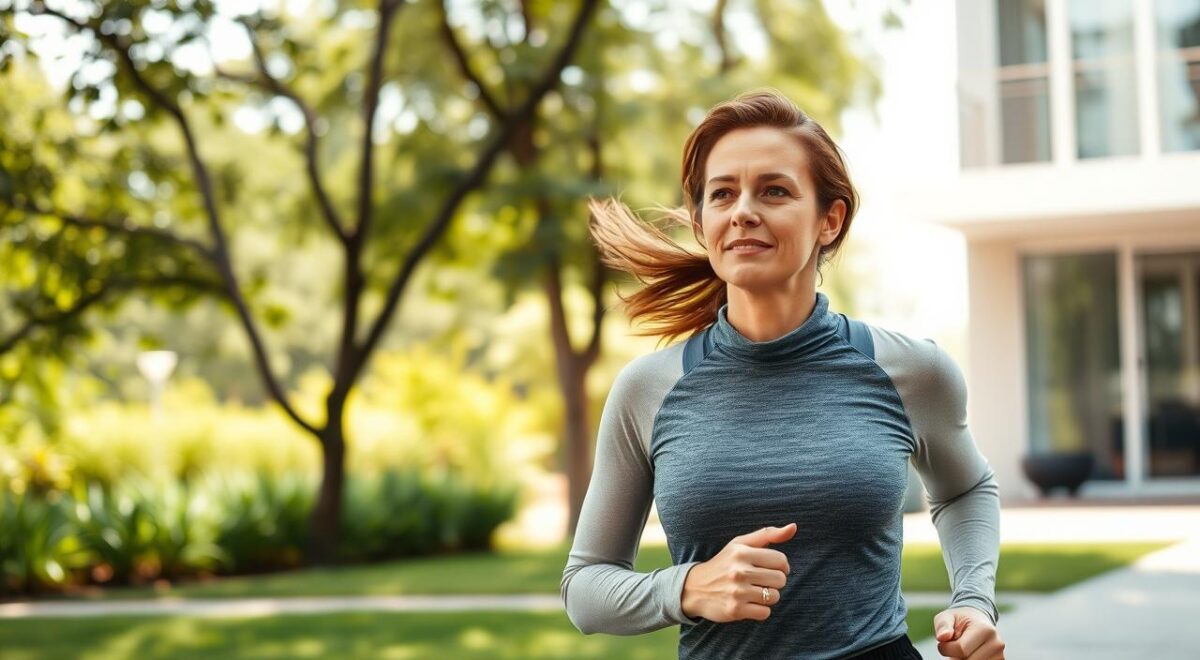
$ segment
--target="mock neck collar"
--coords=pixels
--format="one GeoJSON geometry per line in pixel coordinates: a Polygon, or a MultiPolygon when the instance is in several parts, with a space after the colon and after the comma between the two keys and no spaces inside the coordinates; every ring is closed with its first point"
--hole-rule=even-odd
{"type": "Polygon", "coordinates": [[[728,319],[728,302],[722,304],[718,311],[716,320],[712,327],[715,345],[736,358],[754,362],[777,362],[783,360],[803,357],[815,351],[837,333],[837,315],[829,311],[829,300],[825,294],[816,291],[816,301],[810,316],[799,326],[777,338],[759,342],[750,340],[731,325],[728,319]]]}

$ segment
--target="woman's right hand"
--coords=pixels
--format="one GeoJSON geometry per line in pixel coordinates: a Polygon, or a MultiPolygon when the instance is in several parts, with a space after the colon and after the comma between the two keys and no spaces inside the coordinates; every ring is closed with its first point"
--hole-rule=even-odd
{"type": "Polygon", "coordinates": [[[765,546],[786,542],[796,534],[796,523],[790,523],[783,527],[766,527],[734,538],[714,557],[693,567],[688,573],[683,587],[681,604],[684,614],[691,618],[700,617],[715,622],[722,623],[748,619],[761,621],[770,617],[771,607],[779,602],[779,589],[785,585],[790,568],[786,555],[765,546]],[[762,587],[768,587],[768,597],[764,605],[762,587]]]}

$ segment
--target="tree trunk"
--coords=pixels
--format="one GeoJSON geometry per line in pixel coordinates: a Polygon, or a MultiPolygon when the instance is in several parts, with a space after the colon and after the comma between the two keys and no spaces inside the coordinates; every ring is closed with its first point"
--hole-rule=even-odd
{"type": "Polygon", "coordinates": [[[308,548],[308,565],[327,565],[336,562],[344,486],[345,439],[342,413],[340,409],[332,412],[321,434],[323,472],[317,500],[311,515],[308,548]]]}
{"type": "Polygon", "coordinates": [[[565,368],[560,368],[560,380],[565,408],[564,422],[566,474],[568,482],[568,501],[569,511],[567,531],[568,536],[574,536],[585,495],[589,486],[592,468],[592,433],[589,421],[586,382],[589,369],[580,359],[569,360],[565,368]]]}
{"type": "MultiPolygon", "coordinates": [[[[564,405],[565,470],[568,483],[568,518],[567,535],[574,535],[583,501],[590,481],[593,436],[588,414],[587,377],[598,347],[591,346],[581,354],[573,348],[567,322],[563,295],[560,265],[557,259],[552,258],[547,265],[543,280],[550,308],[550,329],[555,352],[556,372],[564,405]]],[[[599,324],[594,328],[593,345],[598,341],[599,324]]]]}

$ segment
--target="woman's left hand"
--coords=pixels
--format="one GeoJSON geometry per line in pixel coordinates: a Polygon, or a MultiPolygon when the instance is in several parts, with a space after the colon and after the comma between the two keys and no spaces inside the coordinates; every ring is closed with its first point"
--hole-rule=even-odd
{"type": "Polygon", "coordinates": [[[934,628],[938,651],[942,656],[955,660],[1004,660],[1005,645],[988,615],[973,607],[965,606],[944,610],[934,617],[934,628]]]}

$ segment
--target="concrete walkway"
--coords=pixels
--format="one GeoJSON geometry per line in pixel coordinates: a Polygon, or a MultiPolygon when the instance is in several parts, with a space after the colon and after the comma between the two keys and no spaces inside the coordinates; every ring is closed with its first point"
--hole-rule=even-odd
{"type": "MultiPolygon", "coordinates": [[[[128,615],[133,616],[188,616],[222,618],[360,611],[396,612],[471,611],[491,610],[526,611],[562,611],[562,602],[557,594],[531,594],[525,595],[387,596],[186,599],[170,598],[122,601],[41,601],[0,603],[0,619],[48,618],[78,618],[128,615]]],[[[944,607],[949,601],[949,593],[905,593],[905,600],[911,607],[944,607]]],[[[1042,594],[1002,594],[999,601],[1019,608],[1047,597],[1042,594]]]]}
{"type": "MultiPolygon", "coordinates": [[[[1006,657],[1021,660],[1193,660],[1200,657],[1200,528],[1192,528],[1193,538],[1143,557],[1129,566],[1082,582],[1001,615],[999,630],[1006,644],[1006,657]]],[[[927,640],[916,646],[927,660],[941,658],[934,641],[927,640]]]]}

